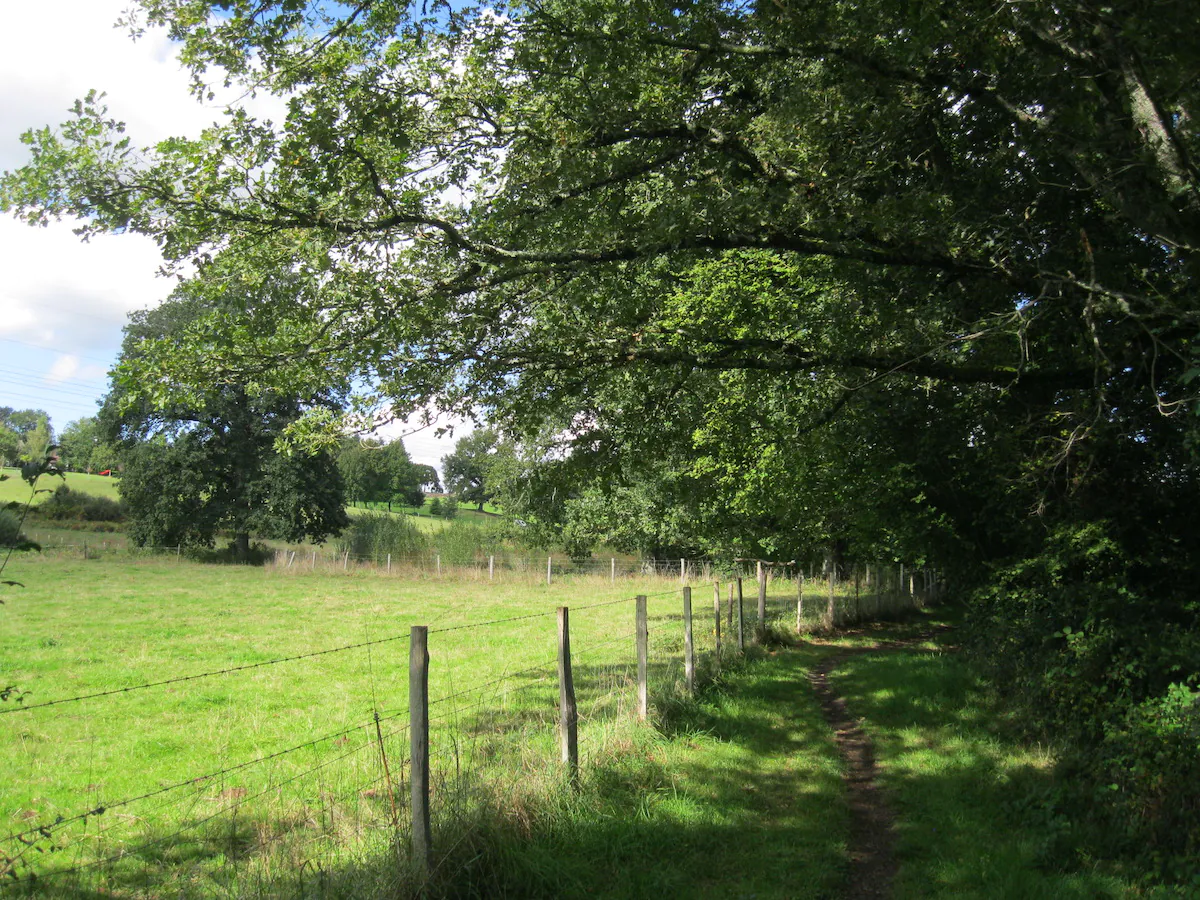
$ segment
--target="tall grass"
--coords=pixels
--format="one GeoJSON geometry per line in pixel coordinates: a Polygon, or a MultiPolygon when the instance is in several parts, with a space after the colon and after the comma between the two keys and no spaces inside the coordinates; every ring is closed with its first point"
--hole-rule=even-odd
{"type": "Polygon", "coordinates": [[[416,557],[427,552],[430,546],[429,538],[403,516],[394,516],[384,513],[365,513],[354,518],[349,526],[335,542],[338,553],[347,553],[358,559],[379,559],[387,555],[416,557]]]}

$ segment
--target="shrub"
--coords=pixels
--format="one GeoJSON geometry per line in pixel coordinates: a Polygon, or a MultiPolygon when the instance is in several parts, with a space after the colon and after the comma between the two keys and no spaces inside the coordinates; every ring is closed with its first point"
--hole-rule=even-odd
{"type": "Polygon", "coordinates": [[[979,657],[987,662],[995,687],[1027,710],[1029,722],[1058,745],[1062,767],[1077,789],[1075,799],[1089,814],[1104,840],[1137,854],[1167,877],[1176,878],[1200,849],[1200,709],[1195,688],[1200,668],[1200,613],[1190,584],[1176,577],[1176,567],[1143,564],[1112,535],[1116,529],[1106,522],[1056,529],[1038,553],[994,572],[990,583],[974,593],[970,638],[979,657]]]}
{"type": "Polygon", "coordinates": [[[389,554],[396,556],[414,556],[426,550],[428,545],[425,535],[405,516],[396,516],[383,513],[368,513],[353,518],[349,528],[344,531],[335,543],[338,553],[349,552],[352,557],[363,559],[380,559],[389,554]]]}
{"type": "Polygon", "coordinates": [[[12,511],[5,509],[0,509],[0,547],[6,548],[18,545],[20,537],[20,522],[18,518],[12,511]]]}
{"type": "Polygon", "coordinates": [[[433,538],[444,561],[450,564],[469,564],[480,560],[489,555],[503,556],[505,548],[502,535],[499,529],[461,521],[454,521],[450,526],[435,534],[433,538]]]}
{"type": "Polygon", "coordinates": [[[71,490],[65,485],[61,485],[51,497],[36,508],[38,515],[53,520],[99,522],[119,522],[125,519],[124,503],[71,490]]]}

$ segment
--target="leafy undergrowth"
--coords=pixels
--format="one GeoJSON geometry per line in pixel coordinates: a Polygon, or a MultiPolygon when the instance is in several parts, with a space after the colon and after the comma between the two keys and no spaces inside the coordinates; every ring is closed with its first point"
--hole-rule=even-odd
{"type": "Polygon", "coordinates": [[[987,697],[963,656],[934,649],[858,655],[843,661],[831,678],[875,743],[880,776],[896,814],[896,847],[900,870],[895,889],[896,898],[1071,898],[1174,896],[1167,888],[1141,888],[1119,877],[1081,850],[1078,825],[1059,812],[1056,800],[1061,787],[1056,780],[1052,753],[1045,748],[1027,745],[1005,732],[1002,713],[987,697]]]}

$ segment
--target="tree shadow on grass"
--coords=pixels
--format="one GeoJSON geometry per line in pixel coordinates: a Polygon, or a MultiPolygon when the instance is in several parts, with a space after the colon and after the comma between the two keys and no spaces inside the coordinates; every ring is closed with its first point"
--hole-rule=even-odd
{"type": "Polygon", "coordinates": [[[997,726],[1002,715],[984,696],[964,659],[948,653],[908,651],[896,653],[864,654],[845,659],[831,676],[834,685],[875,742],[881,784],[887,790],[896,815],[896,853],[901,865],[895,897],[1016,898],[1086,898],[1129,896],[1133,891],[1117,879],[1082,864],[1078,852],[1076,826],[1056,809],[1059,787],[1048,752],[1025,745],[997,726]]]}
{"type": "MultiPolygon", "coordinates": [[[[679,661],[660,658],[650,668],[657,729],[628,728],[593,745],[584,729],[582,786],[573,793],[556,762],[557,685],[523,675],[537,702],[477,706],[455,715],[455,730],[491,741],[491,750],[471,762],[491,769],[447,775],[444,762],[435,795],[434,874],[424,888],[406,867],[407,836],[388,828],[388,803],[376,795],[366,821],[378,836],[349,850],[312,822],[242,821],[242,832],[225,825],[208,840],[186,835],[134,853],[105,873],[102,883],[45,880],[12,893],[54,898],[234,896],[352,898],[382,897],[833,898],[846,886],[849,820],[837,753],[804,673],[830,648],[761,651],[754,666],[726,665],[696,700],[678,697],[679,661]],[[282,835],[292,827],[291,854],[255,867],[263,828],[282,835]]],[[[1071,826],[1054,810],[1055,781],[1047,756],[1009,741],[990,727],[996,712],[981,701],[964,663],[950,655],[909,651],[854,655],[834,671],[833,681],[875,741],[883,781],[897,814],[896,847],[901,866],[895,897],[1123,897],[1119,882],[1071,863],[1071,826]]],[[[583,666],[575,670],[581,709],[601,709],[630,678],[621,666],[583,666]]],[[[406,803],[405,787],[397,784],[397,800],[406,803]]]]}
{"type": "MultiPolygon", "coordinates": [[[[803,660],[784,653],[749,669],[727,672],[698,700],[672,700],[680,677],[679,660],[660,658],[651,666],[652,701],[667,733],[628,725],[618,735],[583,732],[584,781],[579,793],[567,789],[556,761],[557,686],[534,675],[522,676],[537,701],[499,710],[485,703],[454,717],[459,737],[474,732],[495,741],[489,778],[475,773],[447,775],[443,759],[434,799],[436,869],[424,896],[467,897],[819,897],[835,895],[844,867],[844,811],[837,765],[830,742],[803,678],[803,660]],[[517,757],[532,739],[538,743],[534,770],[525,770],[517,757]]],[[[256,813],[249,805],[236,822],[222,816],[193,831],[184,822],[132,838],[107,865],[12,884],[10,894],[51,898],[205,896],[400,897],[419,894],[418,883],[389,846],[393,837],[385,792],[379,785],[361,829],[377,829],[376,839],[353,850],[332,845],[321,824],[301,818],[283,823],[269,806],[256,813]],[[267,865],[258,857],[273,851],[280,857],[267,865]]],[[[580,707],[603,720],[607,704],[632,702],[628,669],[616,665],[576,667],[580,707]]],[[[408,804],[399,764],[394,788],[401,809],[408,804]]]]}
{"type": "Polygon", "coordinates": [[[847,812],[842,797],[839,765],[819,711],[802,677],[805,663],[799,654],[778,654],[749,670],[734,673],[698,700],[676,703],[669,712],[669,734],[645,733],[585,769],[580,795],[555,794],[528,809],[519,795],[490,809],[442,866],[454,875],[437,884],[434,895],[452,897],[832,897],[844,877],[847,812]]]}

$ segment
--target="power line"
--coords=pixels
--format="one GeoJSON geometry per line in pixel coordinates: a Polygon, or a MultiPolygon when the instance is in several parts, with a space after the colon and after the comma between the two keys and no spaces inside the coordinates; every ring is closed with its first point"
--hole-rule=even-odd
{"type": "Polygon", "coordinates": [[[106,359],[101,359],[72,351],[29,342],[13,338],[0,338],[0,342],[3,342],[15,344],[38,350],[55,353],[66,356],[72,356],[103,364],[107,367],[112,365],[112,358],[106,359]]]}
{"type": "Polygon", "coordinates": [[[104,391],[88,391],[70,386],[58,386],[54,384],[40,383],[31,379],[17,379],[0,372],[0,383],[9,384],[26,391],[54,395],[60,395],[64,397],[95,400],[104,391]]]}

